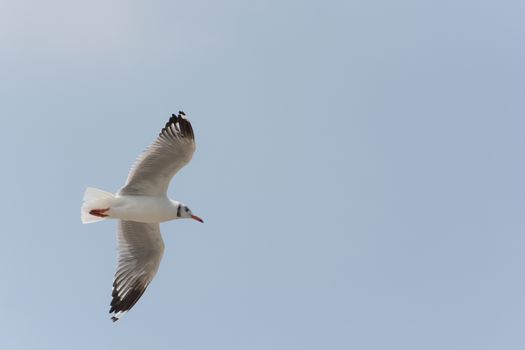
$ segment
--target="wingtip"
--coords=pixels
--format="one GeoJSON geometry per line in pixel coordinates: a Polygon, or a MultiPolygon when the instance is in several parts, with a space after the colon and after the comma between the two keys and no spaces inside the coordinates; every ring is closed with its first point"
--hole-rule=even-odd
{"type": "Polygon", "coordinates": [[[170,121],[174,121],[173,122],[180,118],[181,119],[186,119],[186,115],[184,111],[178,111],[178,114],[176,114],[172,113],[170,120],[170,121]]]}
{"type": "Polygon", "coordinates": [[[174,136],[179,133],[190,138],[194,141],[194,134],[191,125],[190,121],[186,118],[186,114],[182,111],[179,111],[178,114],[179,115],[173,114],[172,115],[161,131],[159,135],[163,135],[165,132],[174,136]],[[171,125],[176,125],[177,130],[173,131],[170,129],[171,125]]]}

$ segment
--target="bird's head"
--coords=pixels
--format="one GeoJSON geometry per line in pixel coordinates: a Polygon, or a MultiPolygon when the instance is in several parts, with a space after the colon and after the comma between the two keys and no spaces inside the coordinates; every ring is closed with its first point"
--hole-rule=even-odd
{"type": "Polygon", "coordinates": [[[181,203],[179,203],[177,207],[177,218],[190,218],[200,222],[203,223],[203,220],[199,217],[193,214],[189,207],[181,203]]]}

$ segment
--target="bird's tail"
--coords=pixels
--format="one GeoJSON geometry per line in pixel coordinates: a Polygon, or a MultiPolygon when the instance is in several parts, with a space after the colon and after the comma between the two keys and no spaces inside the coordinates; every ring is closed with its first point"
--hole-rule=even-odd
{"type": "Polygon", "coordinates": [[[105,208],[109,208],[112,203],[114,196],[113,194],[96,188],[88,187],[84,194],[83,200],[83,204],[81,208],[81,220],[83,224],[91,223],[103,220],[108,216],[103,214],[105,209],[105,208]]]}

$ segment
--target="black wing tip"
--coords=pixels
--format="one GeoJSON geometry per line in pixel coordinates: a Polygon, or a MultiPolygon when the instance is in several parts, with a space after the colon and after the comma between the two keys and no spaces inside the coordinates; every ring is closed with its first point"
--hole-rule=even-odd
{"type": "Polygon", "coordinates": [[[172,117],[169,119],[173,118],[175,119],[179,118],[183,118],[183,120],[186,115],[185,112],[181,111],[180,112],[179,110],[177,115],[172,113],[172,117]]]}
{"type": "Polygon", "coordinates": [[[114,314],[111,318],[114,323],[120,318],[116,317],[119,313],[123,313],[127,312],[134,306],[144,293],[147,288],[147,285],[143,286],[137,285],[134,287],[122,298],[118,295],[117,288],[114,282],[112,296],[112,300],[110,304],[110,308],[109,313],[114,314]]]}
{"type": "Polygon", "coordinates": [[[177,115],[173,113],[171,117],[165,125],[161,132],[161,135],[165,133],[171,134],[172,133],[170,129],[172,125],[176,126],[175,128],[182,137],[188,137],[194,140],[194,135],[193,130],[191,124],[187,118],[186,120],[186,115],[183,111],[179,111],[177,115]],[[177,126],[178,123],[178,128],[177,126]]]}

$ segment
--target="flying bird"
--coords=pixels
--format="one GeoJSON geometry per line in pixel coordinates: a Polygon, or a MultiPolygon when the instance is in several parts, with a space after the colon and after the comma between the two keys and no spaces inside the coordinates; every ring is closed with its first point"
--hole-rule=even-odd
{"type": "Polygon", "coordinates": [[[111,319],[115,322],[131,309],[143,294],[157,272],[164,250],[164,245],[158,223],[187,217],[203,223],[201,218],[193,214],[186,204],[167,198],[167,191],[171,178],[190,161],[195,150],[195,143],[193,129],[184,112],[179,111],[178,115],[173,114],[157,138],[139,157],[132,167],[125,184],[115,195],[95,188],[86,188],[81,209],[81,219],[83,223],[91,223],[108,219],[118,219],[117,239],[118,249],[117,269],[114,278],[110,308],[111,319]]]}

